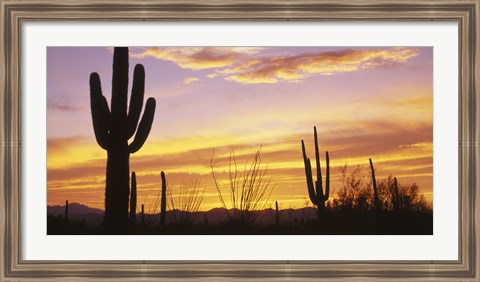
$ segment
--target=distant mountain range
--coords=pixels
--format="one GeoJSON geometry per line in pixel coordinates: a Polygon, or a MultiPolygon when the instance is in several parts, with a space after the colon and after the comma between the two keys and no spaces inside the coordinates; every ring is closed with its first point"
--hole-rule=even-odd
{"type": "MultiPolygon", "coordinates": [[[[78,214],[76,215],[85,214],[103,214],[103,210],[95,208],[91,208],[85,205],[78,203],[70,203],[69,206],[69,214],[78,214]]],[[[57,205],[53,206],[47,206],[47,213],[53,215],[63,215],[65,211],[65,206],[62,206],[57,205]]]]}
{"type": "MultiPolygon", "coordinates": [[[[101,222],[104,211],[96,208],[92,208],[82,204],[76,203],[71,203],[69,206],[69,219],[84,220],[90,224],[97,224],[101,222]]],[[[295,209],[289,209],[279,210],[280,222],[285,221],[291,222],[295,220],[304,220],[316,218],[316,209],[312,207],[305,207],[307,208],[295,209]]],[[[223,208],[215,208],[208,211],[199,211],[194,214],[195,220],[197,222],[204,222],[205,220],[212,224],[216,224],[227,219],[227,211],[223,208]]],[[[275,222],[275,215],[276,211],[273,209],[266,209],[261,211],[256,221],[257,224],[271,224],[275,222]]],[[[54,216],[63,216],[65,212],[65,206],[47,206],[47,214],[54,216]]],[[[146,221],[151,221],[158,222],[161,214],[145,214],[146,221]]],[[[179,210],[174,210],[172,211],[167,211],[167,220],[172,219],[175,213],[180,214],[179,210]]],[[[230,208],[229,212],[233,214],[234,210],[230,208]]],[[[138,219],[141,214],[137,214],[138,219]]]]}

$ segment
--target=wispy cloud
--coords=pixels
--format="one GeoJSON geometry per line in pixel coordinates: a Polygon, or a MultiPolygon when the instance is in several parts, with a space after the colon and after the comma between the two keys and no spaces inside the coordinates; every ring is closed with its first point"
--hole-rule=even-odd
{"type": "Polygon", "coordinates": [[[194,77],[186,77],[188,78],[184,78],[183,81],[184,84],[187,85],[191,84],[195,82],[197,82],[201,79],[194,77]]]}
{"type": "Polygon", "coordinates": [[[130,56],[137,58],[153,57],[158,59],[172,62],[182,68],[187,69],[197,70],[215,68],[220,68],[229,66],[235,63],[245,55],[250,55],[262,50],[262,48],[250,47],[185,47],[181,48],[175,47],[177,48],[149,48],[137,53],[131,51],[130,56]]]}
{"type": "Polygon", "coordinates": [[[256,58],[242,63],[232,68],[227,68],[217,71],[217,74],[224,75],[226,80],[232,81],[245,84],[274,83],[283,81],[292,82],[297,82],[310,76],[315,75],[332,75],[397,64],[406,62],[413,57],[417,56],[418,52],[413,49],[396,47],[398,48],[380,49],[372,49],[356,50],[348,49],[344,50],[327,52],[307,53],[298,55],[265,57],[260,59],[256,58]]]}
{"type": "Polygon", "coordinates": [[[67,111],[71,112],[72,111],[76,111],[80,110],[80,107],[75,105],[58,101],[55,101],[49,100],[47,104],[48,109],[51,110],[67,111]]]}
{"type": "Polygon", "coordinates": [[[266,48],[248,47],[185,47],[181,48],[150,48],[144,49],[139,52],[132,52],[130,56],[138,58],[153,57],[158,59],[172,62],[182,68],[196,70],[211,69],[215,72],[206,75],[209,79],[220,76],[229,81],[245,84],[257,84],[266,83],[271,84],[284,81],[289,82],[297,82],[313,75],[332,75],[404,63],[418,55],[417,49],[399,47],[380,49],[348,49],[335,51],[306,53],[295,55],[268,55],[260,58],[261,52],[266,48]]]}

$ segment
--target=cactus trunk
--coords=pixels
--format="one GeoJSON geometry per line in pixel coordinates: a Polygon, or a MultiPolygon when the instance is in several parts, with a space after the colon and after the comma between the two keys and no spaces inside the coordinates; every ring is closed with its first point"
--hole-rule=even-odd
{"type": "Polygon", "coordinates": [[[105,205],[105,221],[114,226],[122,226],[128,221],[128,209],[129,187],[129,158],[128,147],[125,146],[124,148],[108,151],[106,184],[105,205]]]}
{"type": "Polygon", "coordinates": [[[161,174],[162,186],[161,211],[160,224],[162,226],[166,225],[165,224],[166,218],[166,181],[165,174],[162,170],[161,174]]]}

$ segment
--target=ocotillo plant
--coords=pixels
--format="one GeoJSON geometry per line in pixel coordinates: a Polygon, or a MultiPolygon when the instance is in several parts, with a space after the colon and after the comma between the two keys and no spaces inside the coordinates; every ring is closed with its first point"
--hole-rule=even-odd
{"type": "Polygon", "coordinates": [[[109,228],[120,229],[124,227],[128,220],[129,176],[129,156],[141,148],[149,134],[153,121],[156,103],[154,98],[149,98],[146,103],[145,111],[139,124],[139,117],[143,107],[145,71],[141,63],[135,66],[133,82],[129,108],[127,113],[128,73],[129,69],[128,48],[124,47],[120,48],[116,47],[114,50],[112,83],[111,112],[106,99],[102,94],[100,76],[95,72],[90,75],[90,91],[91,113],[96,140],[100,147],[107,151],[107,158],[105,204],[105,223],[109,228]],[[128,140],[135,134],[134,140],[128,145],[128,140]]]}
{"type": "Polygon", "coordinates": [[[160,225],[163,226],[165,225],[166,217],[166,183],[165,174],[162,170],[161,172],[162,187],[162,191],[161,206],[160,225]]]}
{"type": "Polygon", "coordinates": [[[371,171],[372,177],[372,181],[374,193],[374,201],[375,209],[377,213],[380,211],[380,203],[378,195],[377,184],[376,180],[374,167],[371,158],[369,159],[371,171]]]}
{"type": "Polygon", "coordinates": [[[324,215],[325,211],[325,204],[329,197],[330,181],[329,156],[328,151],[326,151],[326,171],[325,194],[323,189],[322,176],[320,162],[320,156],[319,152],[317,134],[316,127],[314,127],[314,138],[315,148],[316,166],[317,180],[315,186],[313,181],[311,164],[309,159],[306,154],[304,142],[305,141],[301,140],[303,157],[304,162],[307,185],[309,197],[312,203],[317,206],[318,214],[319,219],[324,215]]]}
{"type": "Polygon", "coordinates": [[[275,224],[278,225],[279,223],[279,216],[278,203],[279,202],[275,201],[276,213],[276,217],[275,224]]]}
{"type": "Polygon", "coordinates": [[[137,223],[136,222],[136,208],[137,194],[136,176],[135,172],[132,172],[131,177],[131,186],[130,205],[130,219],[133,224],[137,223]]]}
{"type": "Polygon", "coordinates": [[[66,200],[65,211],[64,219],[67,220],[68,220],[69,207],[68,200],[66,200]]]}

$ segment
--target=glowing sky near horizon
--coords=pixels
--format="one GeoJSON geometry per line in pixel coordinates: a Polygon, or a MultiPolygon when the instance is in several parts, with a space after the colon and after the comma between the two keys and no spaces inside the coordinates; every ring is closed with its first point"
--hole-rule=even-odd
{"type": "MultiPolygon", "coordinates": [[[[373,158],[378,180],[391,175],[396,176],[401,184],[416,183],[428,200],[432,201],[433,145],[433,47],[174,47],[148,48],[130,47],[130,87],[135,64],[142,63],[146,71],[145,97],[155,97],[157,106],[151,133],[143,147],[130,157],[130,169],[137,173],[138,205],[145,203],[147,211],[153,209],[161,187],[160,171],[165,171],[168,183],[174,193],[183,181],[199,180],[205,194],[201,211],[221,206],[212,177],[210,163],[214,151],[215,170],[226,193],[229,152],[234,152],[238,163],[243,164],[254,156],[256,149],[261,146],[262,164],[268,165],[266,176],[270,177],[274,189],[270,197],[271,206],[277,200],[281,208],[302,208],[308,198],[301,152],[300,140],[305,140],[308,155],[314,159],[313,126],[317,126],[323,169],[325,149],[329,151],[333,194],[342,186],[339,168],[348,163],[350,173],[356,165],[362,166],[365,181],[369,182],[368,159],[373,158]]],[[[103,209],[104,197],[106,154],[96,143],[91,122],[89,92],[89,74],[96,71],[100,75],[103,93],[110,103],[113,49],[102,47],[48,47],[47,52],[47,205],[63,205],[65,200],[103,209]]]]}

